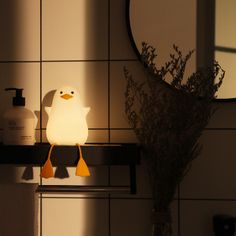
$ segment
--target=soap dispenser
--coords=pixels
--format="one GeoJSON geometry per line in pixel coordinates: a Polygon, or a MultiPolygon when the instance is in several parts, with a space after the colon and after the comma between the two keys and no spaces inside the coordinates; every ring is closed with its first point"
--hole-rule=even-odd
{"type": "Polygon", "coordinates": [[[33,112],[25,107],[25,99],[22,95],[23,89],[19,88],[7,88],[4,90],[8,91],[12,91],[11,90],[15,91],[15,97],[13,97],[12,103],[13,107],[9,109],[4,113],[3,118],[3,144],[8,145],[34,145],[35,143],[35,116],[33,112]]]}

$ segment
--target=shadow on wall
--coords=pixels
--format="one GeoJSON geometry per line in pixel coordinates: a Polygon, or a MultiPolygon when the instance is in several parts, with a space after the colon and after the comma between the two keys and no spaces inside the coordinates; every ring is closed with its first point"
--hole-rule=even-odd
{"type": "Polygon", "coordinates": [[[34,236],[38,235],[37,230],[38,207],[34,207],[38,205],[38,195],[35,194],[35,191],[37,184],[1,184],[0,187],[1,191],[0,198],[0,235],[9,235],[30,236],[34,236]]]}
{"type": "MultiPolygon", "coordinates": [[[[103,1],[87,1],[86,4],[86,21],[93,29],[86,27],[86,32],[85,36],[87,42],[94,42],[86,45],[86,49],[89,53],[92,49],[95,59],[108,59],[110,56],[108,47],[110,47],[109,37],[108,34],[111,31],[108,29],[109,25],[109,10],[110,12],[108,1],[103,1]],[[103,19],[104,15],[107,16],[107,37],[105,41],[107,43],[107,47],[104,51],[100,51],[105,47],[101,47],[101,45],[104,45],[104,37],[99,36],[105,34],[106,30],[104,27],[100,27],[104,24],[103,19]],[[88,40],[91,38],[97,39],[99,40],[88,40]],[[101,58],[105,56],[107,58],[101,58]]],[[[110,201],[106,200],[97,200],[93,201],[87,201],[84,210],[84,218],[83,235],[108,235],[109,233],[110,201]]],[[[107,179],[103,179],[104,185],[108,184],[110,177],[110,172],[106,168],[106,173],[107,179]]],[[[99,174],[97,175],[95,174],[100,172],[94,167],[94,175],[98,178],[90,182],[99,183],[99,174]]],[[[90,74],[89,71],[85,71],[85,75],[86,77],[90,74]]],[[[93,82],[97,85],[99,82],[99,80],[93,82]]],[[[108,94],[109,94],[109,91],[103,91],[108,94]]],[[[85,87],[86,91],[90,89],[85,87]]],[[[107,90],[110,90],[109,86],[107,90]]],[[[108,112],[110,110],[108,106],[108,112]]],[[[86,68],[89,70],[89,67],[86,68]]],[[[92,176],[89,178],[93,178],[92,176]]],[[[105,196],[108,197],[108,195],[105,196]]]]}
{"type": "Polygon", "coordinates": [[[20,1],[1,1],[0,4],[0,10],[1,8],[0,15],[0,27],[1,33],[0,44],[5,46],[1,47],[1,51],[0,60],[6,60],[4,61],[14,60],[18,55],[20,51],[19,44],[18,40],[21,38],[21,33],[19,27],[18,21],[20,17],[21,4],[20,1]]]}
{"type": "MultiPolygon", "coordinates": [[[[0,235],[9,235],[30,236],[37,235],[38,197],[35,193],[36,184],[13,184],[17,178],[18,174],[16,168],[3,166],[1,168],[0,199],[0,235]]],[[[0,40],[1,48],[0,61],[16,61],[20,54],[21,48],[19,48],[19,40],[22,39],[20,26],[18,21],[21,17],[22,12],[20,11],[22,7],[20,1],[0,1],[0,29],[1,35],[0,40]]],[[[5,81],[9,78],[18,78],[18,70],[9,70],[7,64],[4,64],[7,72],[7,78],[2,78],[4,84],[13,84],[18,81],[5,81]]],[[[4,91],[0,92],[4,94],[4,91]]]]}

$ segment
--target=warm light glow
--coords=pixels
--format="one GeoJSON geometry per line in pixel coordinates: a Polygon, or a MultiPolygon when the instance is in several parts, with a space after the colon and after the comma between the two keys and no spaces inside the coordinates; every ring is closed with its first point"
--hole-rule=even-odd
{"type": "Polygon", "coordinates": [[[50,144],[59,145],[70,145],[83,144],[86,142],[88,135],[88,128],[87,124],[86,117],[90,109],[89,107],[83,107],[81,101],[78,90],[73,87],[68,86],[64,86],[56,91],[52,103],[52,107],[45,107],[46,111],[49,117],[46,129],[46,135],[48,140],[50,144]]]}

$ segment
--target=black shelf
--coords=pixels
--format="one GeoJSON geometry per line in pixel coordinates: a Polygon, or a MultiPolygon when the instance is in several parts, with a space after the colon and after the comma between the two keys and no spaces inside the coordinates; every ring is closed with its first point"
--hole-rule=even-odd
{"type": "MultiPolygon", "coordinates": [[[[139,146],[135,144],[89,144],[81,146],[82,150],[83,156],[87,164],[91,166],[106,165],[136,165],[140,163],[140,155],[139,146]]],[[[42,143],[40,144],[36,144],[32,146],[22,146],[0,145],[0,154],[1,152],[0,164],[6,164],[25,165],[30,164],[34,166],[42,166],[46,160],[50,145],[46,143],[42,143]]],[[[54,146],[51,157],[52,164],[55,166],[61,165],[70,166],[76,166],[79,157],[78,148],[75,146],[54,146]]]]}
{"type": "MultiPolygon", "coordinates": [[[[84,159],[89,166],[110,166],[114,165],[129,166],[130,178],[130,186],[74,186],[52,185],[39,185],[37,191],[43,193],[69,193],[92,192],[100,193],[101,192],[113,193],[115,192],[136,194],[136,165],[140,164],[140,147],[136,144],[89,144],[81,146],[84,159]]],[[[9,164],[21,166],[29,165],[36,166],[42,166],[45,162],[51,145],[47,143],[41,143],[30,146],[16,146],[0,145],[0,154],[1,152],[0,165],[9,164]]],[[[79,159],[79,149],[75,146],[54,146],[51,156],[51,161],[54,166],[62,166],[69,167],[76,166],[79,159]]]]}

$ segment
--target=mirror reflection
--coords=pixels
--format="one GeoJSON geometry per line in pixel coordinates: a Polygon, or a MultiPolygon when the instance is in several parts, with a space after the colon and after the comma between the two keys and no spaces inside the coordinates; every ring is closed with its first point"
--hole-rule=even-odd
{"type": "Polygon", "coordinates": [[[235,26],[236,16],[235,12],[236,6],[236,0],[226,0],[228,1],[220,0],[216,0],[215,24],[215,59],[220,62],[221,66],[223,67],[226,72],[225,78],[221,88],[218,93],[218,97],[223,98],[229,98],[236,97],[236,39],[235,26]]]}

